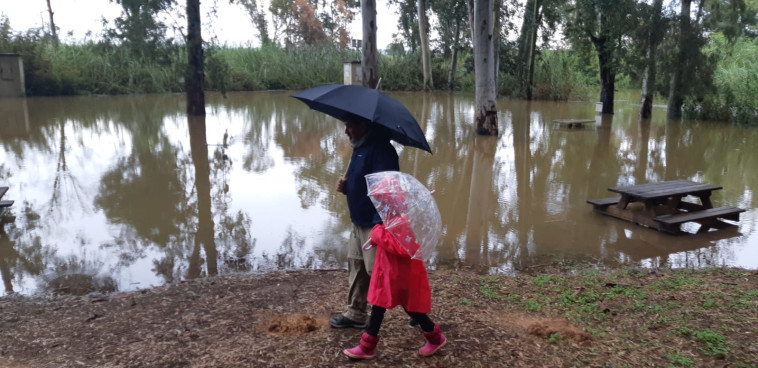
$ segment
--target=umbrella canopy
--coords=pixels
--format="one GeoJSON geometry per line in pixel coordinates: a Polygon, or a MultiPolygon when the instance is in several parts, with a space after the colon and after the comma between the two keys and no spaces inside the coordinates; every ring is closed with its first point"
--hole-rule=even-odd
{"type": "Polygon", "coordinates": [[[395,237],[401,247],[405,249],[410,257],[414,259],[424,260],[429,258],[435,249],[441,233],[441,220],[440,213],[432,194],[427,188],[411,175],[396,171],[385,171],[377,173],[366,175],[368,195],[376,208],[384,223],[384,227],[395,237]]]}
{"type": "Polygon", "coordinates": [[[430,147],[418,123],[405,106],[396,100],[374,89],[356,85],[346,85],[332,84],[316,87],[291,95],[307,104],[310,108],[327,114],[341,120],[349,119],[350,115],[354,115],[379,125],[387,129],[391,134],[392,139],[401,144],[422,149],[431,153],[430,147]]]}

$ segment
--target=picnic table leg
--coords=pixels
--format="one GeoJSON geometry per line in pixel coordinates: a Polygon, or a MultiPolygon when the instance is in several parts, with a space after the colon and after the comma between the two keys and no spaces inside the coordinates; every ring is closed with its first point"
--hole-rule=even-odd
{"type": "Polygon", "coordinates": [[[702,206],[706,209],[713,208],[712,204],[710,200],[711,193],[709,192],[700,195],[700,199],[702,206]]]}
{"type": "Polygon", "coordinates": [[[618,203],[617,204],[617,208],[622,209],[620,210],[626,209],[630,201],[629,197],[625,195],[621,195],[621,197],[618,203]]]}
{"type": "Polygon", "coordinates": [[[682,197],[683,196],[672,196],[674,197],[669,197],[667,200],[666,206],[674,211],[672,212],[674,213],[679,212],[678,210],[681,203],[682,197]]]}

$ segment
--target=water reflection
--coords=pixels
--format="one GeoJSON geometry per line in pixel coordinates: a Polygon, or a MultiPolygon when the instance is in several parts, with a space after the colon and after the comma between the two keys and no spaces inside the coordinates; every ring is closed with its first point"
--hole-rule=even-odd
{"type": "MultiPolygon", "coordinates": [[[[311,110],[282,91],[208,96],[208,115],[204,118],[186,117],[182,95],[55,98],[0,99],[0,184],[11,187],[5,198],[16,200],[6,223],[0,226],[0,268],[5,294],[44,291],[62,293],[125,290],[232,272],[259,272],[275,269],[344,267],[349,218],[344,197],[333,190],[335,180],[345,171],[351,149],[336,120],[311,110]]],[[[472,130],[473,97],[443,93],[399,93],[392,96],[405,103],[424,129],[435,154],[397,145],[401,168],[435,190],[443,221],[443,236],[430,265],[437,268],[468,268],[484,273],[513,272],[538,263],[545,257],[590,258],[605,264],[623,263],[667,267],[701,267],[724,264],[758,269],[758,241],[753,193],[758,184],[758,149],[749,143],[758,137],[757,129],[692,121],[666,121],[664,109],[654,111],[653,119],[639,120],[638,106],[617,100],[615,116],[595,116],[593,103],[503,101],[500,106],[501,137],[477,137],[472,130]],[[607,187],[672,179],[691,179],[725,186],[713,196],[714,205],[746,207],[738,227],[731,230],[675,237],[594,213],[586,199],[612,196],[607,187]],[[596,123],[582,129],[561,129],[550,124],[555,119],[595,117],[596,123]]]]}

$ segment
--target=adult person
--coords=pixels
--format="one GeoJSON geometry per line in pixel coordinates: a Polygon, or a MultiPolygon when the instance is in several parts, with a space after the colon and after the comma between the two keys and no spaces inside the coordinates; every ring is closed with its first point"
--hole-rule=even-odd
{"type": "Polygon", "coordinates": [[[345,133],[348,137],[353,148],[351,159],[345,176],[337,181],[336,190],[346,195],[351,221],[353,226],[348,243],[349,288],[346,311],[340,316],[330,318],[329,325],[335,328],[366,328],[369,317],[367,297],[375,257],[376,249],[364,250],[362,246],[368,241],[373,226],[383,222],[367,194],[365,175],[383,171],[399,171],[399,164],[397,152],[390,142],[390,136],[385,129],[357,116],[348,115],[342,119],[345,124],[345,133]]]}

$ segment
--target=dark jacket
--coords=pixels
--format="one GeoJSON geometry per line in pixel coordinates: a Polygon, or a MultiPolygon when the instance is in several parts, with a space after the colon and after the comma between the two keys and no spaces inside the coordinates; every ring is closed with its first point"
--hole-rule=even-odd
{"type": "Polygon", "coordinates": [[[354,149],[346,175],[345,190],[351,220],[355,225],[365,227],[382,223],[381,219],[367,194],[367,187],[365,175],[383,171],[399,171],[399,165],[397,152],[385,135],[370,135],[363,144],[354,149]]]}

